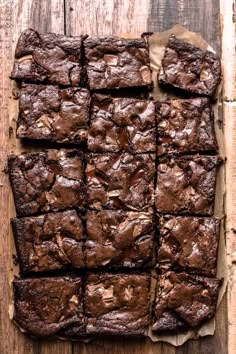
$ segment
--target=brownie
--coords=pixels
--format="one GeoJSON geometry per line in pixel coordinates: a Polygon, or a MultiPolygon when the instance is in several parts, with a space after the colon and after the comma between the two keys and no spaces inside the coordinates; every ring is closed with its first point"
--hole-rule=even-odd
{"type": "Polygon", "coordinates": [[[17,138],[38,139],[49,140],[50,142],[79,144],[87,142],[90,97],[89,90],[77,87],[61,89],[57,86],[47,85],[49,86],[29,84],[23,84],[20,95],[19,104],[19,115],[17,125],[17,138]]]}
{"type": "Polygon", "coordinates": [[[15,202],[16,210],[18,216],[25,216],[41,212],[56,211],[73,207],[83,207],[85,199],[85,192],[83,170],[83,159],[77,150],[58,150],[53,149],[35,153],[26,153],[16,156],[12,156],[8,157],[9,174],[15,202]]]}
{"type": "Polygon", "coordinates": [[[152,213],[136,212],[130,212],[119,210],[116,211],[104,210],[99,212],[91,211],[87,211],[87,227],[86,256],[86,268],[110,267],[112,268],[127,267],[145,267],[151,265],[153,250],[153,217],[152,213]]]}
{"type": "Polygon", "coordinates": [[[221,76],[221,67],[220,58],[215,54],[207,50],[203,50],[191,44],[178,39],[173,34],[169,38],[162,61],[162,65],[159,76],[159,84],[167,84],[196,94],[211,96],[213,95],[220,80],[221,76]]]}
{"type": "Polygon", "coordinates": [[[199,97],[191,99],[179,99],[156,103],[158,140],[157,147],[158,156],[167,153],[204,152],[217,150],[217,145],[214,127],[214,118],[209,99],[204,97],[199,97]]]}
{"type": "Polygon", "coordinates": [[[13,281],[14,295],[14,314],[13,319],[20,327],[24,331],[35,337],[50,337],[65,329],[72,324],[76,322],[79,333],[79,328],[78,324],[80,324],[80,328],[81,336],[84,332],[84,321],[82,299],[82,282],[80,277],[64,276],[58,277],[45,277],[22,279],[17,279],[13,281]]]}
{"type": "Polygon", "coordinates": [[[11,76],[12,79],[21,80],[25,82],[39,83],[42,82],[65,86],[76,86],[81,82],[82,76],[81,57],[82,37],[71,37],[54,33],[40,34],[36,31],[32,29],[28,29],[23,31],[18,40],[15,52],[15,60],[11,76]]]}
{"type": "Polygon", "coordinates": [[[81,219],[75,210],[66,210],[68,211],[54,213],[50,213],[38,216],[34,216],[11,219],[19,264],[21,272],[25,273],[30,272],[39,272],[60,269],[70,266],[80,268],[84,267],[83,246],[83,239],[84,233],[81,219]]]}
{"type": "Polygon", "coordinates": [[[217,256],[218,244],[220,229],[220,219],[205,217],[186,217],[165,215],[159,217],[160,233],[159,242],[160,246],[158,249],[157,258],[159,269],[165,271],[171,268],[197,274],[197,275],[214,276],[216,275],[217,256]]]}
{"type": "Polygon", "coordinates": [[[146,335],[149,319],[149,298],[150,276],[146,274],[106,274],[90,274],[87,281],[85,295],[85,313],[87,317],[87,333],[92,334],[126,336],[141,336],[146,335]]]}
{"type": "Polygon", "coordinates": [[[163,213],[185,214],[208,215],[212,215],[214,210],[214,205],[217,167],[220,161],[219,156],[213,156],[197,155],[191,156],[186,155],[178,157],[168,156],[158,159],[157,175],[158,173],[155,199],[157,211],[163,213]]]}
{"type": "Polygon", "coordinates": [[[153,320],[152,329],[157,332],[176,331],[180,331],[185,329],[188,327],[194,327],[199,326],[202,322],[210,319],[215,315],[218,296],[219,291],[222,281],[215,278],[210,278],[182,273],[168,272],[158,277],[158,282],[153,314],[153,320]]]}
{"type": "Polygon", "coordinates": [[[124,150],[132,153],[155,152],[156,148],[155,119],[155,106],[152,101],[130,98],[114,98],[107,96],[97,94],[93,95],[91,113],[91,117],[88,138],[88,148],[94,152],[117,152],[124,150]]]}
{"type": "Polygon", "coordinates": [[[134,155],[124,152],[120,154],[107,153],[105,154],[90,154],[87,164],[86,170],[88,201],[90,208],[98,210],[103,208],[110,209],[118,209],[140,211],[149,209],[153,201],[154,178],[155,166],[155,154],[144,154],[134,155]]]}
{"type": "Polygon", "coordinates": [[[134,87],[151,86],[152,81],[148,48],[146,38],[128,39],[122,38],[115,36],[101,36],[99,37],[89,37],[84,41],[85,57],[87,67],[88,83],[91,90],[106,89],[115,89],[129,87],[134,87]]]}

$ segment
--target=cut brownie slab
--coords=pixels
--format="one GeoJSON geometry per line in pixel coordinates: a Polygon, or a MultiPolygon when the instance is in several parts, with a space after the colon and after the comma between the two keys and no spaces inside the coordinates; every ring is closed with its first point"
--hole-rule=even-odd
{"type": "Polygon", "coordinates": [[[86,286],[85,301],[85,312],[88,317],[87,330],[88,334],[114,335],[131,336],[140,336],[146,334],[149,321],[149,298],[150,276],[146,274],[134,275],[136,274],[90,274],[88,278],[86,286]]]}
{"type": "Polygon", "coordinates": [[[85,193],[83,170],[83,159],[77,150],[56,150],[52,149],[36,153],[27,153],[17,156],[10,156],[8,160],[10,180],[13,192],[15,202],[16,210],[18,216],[25,216],[41,212],[57,211],[73,207],[84,207],[85,193]]]}
{"type": "Polygon", "coordinates": [[[47,271],[64,268],[70,266],[80,268],[84,267],[84,260],[82,247],[83,245],[83,228],[81,219],[75,210],[69,210],[64,212],[50,213],[35,217],[25,217],[18,219],[11,219],[18,258],[20,266],[20,270],[24,273],[31,272],[38,272],[47,271]]]}
{"type": "Polygon", "coordinates": [[[181,273],[167,272],[167,273],[158,277],[157,292],[154,307],[152,330],[160,332],[171,331],[180,331],[185,329],[190,326],[191,327],[199,326],[202,322],[210,319],[215,315],[218,295],[222,280],[198,276],[190,275],[186,273],[181,273]]]}
{"type": "Polygon", "coordinates": [[[167,153],[202,152],[209,151],[213,151],[217,150],[217,145],[214,127],[214,116],[210,104],[209,99],[198,97],[199,98],[187,99],[179,99],[162,102],[156,102],[157,120],[158,144],[157,150],[159,155],[167,153]]]}
{"type": "Polygon", "coordinates": [[[216,276],[217,254],[220,229],[220,220],[216,218],[198,217],[177,217],[166,215],[159,218],[160,232],[159,242],[160,246],[158,250],[157,259],[159,268],[163,271],[171,268],[201,275],[210,276],[216,276]]]}
{"type": "Polygon", "coordinates": [[[114,98],[98,94],[93,96],[92,102],[91,117],[88,140],[88,147],[91,151],[98,152],[118,152],[123,150],[135,153],[150,152],[155,152],[156,148],[155,119],[155,107],[154,103],[150,101],[131,98],[114,98]]]}
{"type": "Polygon", "coordinates": [[[159,159],[158,164],[158,172],[155,201],[158,212],[164,213],[185,214],[212,215],[214,210],[214,206],[217,166],[220,161],[219,156],[198,156],[200,155],[190,156],[185,156],[176,157],[168,156],[159,159]]]}
{"type": "Polygon", "coordinates": [[[16,47],[15,56],[15,61],[11,76],[12,79],[21,80],[25,82],[44,82],[66,86],[76,86],[80,83],[82,70],[81,63],[81,55],[82,37],[70,37],[54,33],[40,34],[36,31],[32,29],[26,29],[20,36],[16,47]]]}
{"type": "Polygon", "coordinates": [[[169,39],[162,62],[162,66],[160,71],[159,80],[159,84],[168,84],[181,89],[195,93],[209,96],[213,95],[220,80],[221,74],[221,65],[219,57],[210,51],[203,50],[193,45],[178,39],[173,34],[169,39]]]}
{"type": "Polygon", "coordinates": [[[148,48],[145,38],[129,39],[125,39],[114,36],[102,36],[100,37],[95,37],[87,38],[84,42],[86,63],[87,65],[88,83],[91,90],[104,89],[114,89],[128,87],[150,86],[152,82],[148,49],[148,48]]]}
{"type": "Polygon", "coordinates": [[[125,267],[143,267],[151,265],[153,250],[153,217],[152,213],[137,212],[113,211],[104,210],[99,212],[91,211],[87,211],[87,230],[86,253],[86,268],[96,268],[105,266],[114,268],[125,267]]]}
{"type": "Polygon", "coordinates": [[[13,281],[14,293],[14,313],[13,318],[23,331],[25,331],[35,337],[50,337],[65,329],[73,323],[77,324],[78,333],[81,332],[81,336],[85,332],[82,299],[82,282],[80,277],[64,276],[59,277],[45,278],[41,277],[39,278],[17,279],[13,281]]]}
{"type": "Polygon", "coordinates": [[[87,142],[90,96],[89,91],[82,88],[73,88],[61,89],[57,86],[47,85],[49,86],[28,84],[23,84],[20,95],[19,104],[19,114],[17,126],[17,138],[38,139],[49,140],[50,142],[67,143],[71,143],[78,144],[87,142]]]}
{"type": "Polygon", "coordinates": [[[107,153],[105,154],[90,154],[88,160],[86,171],[88,198],[88,203],[91,208],[99,210],[103,208],[111,209],[136,210],[146,210],[151,207],[153,200],[154,177],[155,163],[155,154],[148,154],[132,155],[128,153],[117,154],[107,153]]]}

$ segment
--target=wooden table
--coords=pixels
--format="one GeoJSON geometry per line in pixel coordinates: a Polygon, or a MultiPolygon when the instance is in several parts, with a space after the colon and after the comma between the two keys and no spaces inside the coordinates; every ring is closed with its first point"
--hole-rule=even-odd
{"type": "Polygon", "coordinates": [[[0,228],[1,232],[0,259],[0,354],[83,354],[87,353],[138,354],[166,354],[203,353],[215,354],[236,353],[236,308],[232,297],[236,292],[234,281],[235,265],[234,252],[236,245],[233,240],[236,224],[235,198],[236,194],[236,164],[234,136],[236,116],[235,93],[234,81],[232,84],[232,70],[236,71],[235,58],[231,59],[232,63],[228,65],[229,55],[234,55],[235,35],[232,0],[209,0],[77,0],[0,0],[0,155],[0,228]],[[150,340],[102,339],[96,340],[88,344],[56,341],[47,342],[30,339],[19,331],[17,327],[13,325],[8,316],[8,308],[10,300],[10,282],[12,275],[13,264],[12,255],[14,248],[13,240],[8,218],[14,216],[14,207],[7,176],[5,172],[6,156],[10,153],[16,153],[25,149],[15,138],[15,124],[17,116],[17,103],[12,100],[12,90],[15,84],[8,79],[12,66],[13,58],[16,41],[22,30],[31,27],[41,32],[49,32],[64,33],[68,35],[91,34],[138,33],[145,31],[161,31],[171,28],[175,23],[179,23],[193,31],[200,32],[205,40],[219,53],[221,53],[221,32],[223,27],[223,58],[228,60],[225,69],[225,78],[224,109],[227,114],[225,128],[230,136],[227,147],[228,158],[226,178],[229,184],[226,197],[226,204],[229,216],[227,220],[227,241],[230,276],[230,289],[228,297],[229,314],[231,326],[228,326],[227,311],[227,297],[225,296],[216,315],[216,332],[214,336],[189,341],[181,347],[176,348],[164,343],[151,343],[150,340]],[[220,7],[224,17],[224,28],[220,12],[220,7]],[[229,341],[230,351],[226,350],[229,341]],[[228,341],[227,336],[228,331],[230,335],[228,341]]]}

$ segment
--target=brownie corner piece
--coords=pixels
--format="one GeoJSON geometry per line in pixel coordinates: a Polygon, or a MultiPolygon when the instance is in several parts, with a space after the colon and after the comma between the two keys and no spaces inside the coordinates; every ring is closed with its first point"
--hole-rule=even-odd
{"type": "Polygon", "coordinates": [[[85,313],[87,317],[87,333],[91,334],[125,336],[146,336],[149,322],[149,297],[150,275],[146,274],[114,274],[104,273],[102,274],[90,274],[86,285],[85,300],[85,313]]]}
{"type": "Polygon", "coordinates": [[[150,87],[152,83],[152,79],[150,65],[147,42],[145,38],[129,39],[120,38],[116,36],[102,36],[98,37],[89,37],[84,41],[86,65],[87,69],[88,79],[89,86],[91,90],[108,89],[115,89],[129,87],[139,87],[146,86],[150,87]]]}
{"type": "Polygon", "coordinates": [[[80,277],[64,276],[59,276],[57,277],[45,277],[21,279],[16,279],[13,281],[14,297],[14,310],[13,319],[20,328],[34,337],[43,338],[51,337],[75,323],[80,323],[82,327],[83,321],[84,321],[82,299],[82,286],[80,277]]]}
{"type": "Polygon", "coordinates": [[[188,273],[212,277],[216,275],[217,257],[220,229],[220,219],[211,217],[177,216],[165,215],[159,216],[159,230],[160,234],[159,241],[159,247],[157,251],[157,263],[159,267],[163,272],[167,270],[172,269],[179,271],[184,271],[188,273]]]}
{"type": "Polygon", "coordinates": [[[196,155],[175,156],[169,155],[159,159],[157,169],[158,173],[158,177],[156,189],[155,200],[157,211],[161,213],[207,215],[212,215],[214,210],[215,194],[217,167],[220,164],[221,160],[218,156],[196,155]]]}
{"type": "Polygon", "coordinates": [[[26,153],[16,156],[9,156],[8,163],[9,176],[14,198],[17,216],[25,216],[43,212],[55,211],[62,210],[74,207],[83,208],[85,204],[85,192],[83,172],[83,156],[76,150],[68,150],[62,149],[58,150],[51,149],[40,152],[30,153],[26,153]]]}
{"type": "Polygon", "coordinates": [[[159,156],[172,153],[183,153],[216,151],[218,148],[214,126],[214,115],[208,98],[204,97],[197,97],[189,99],[178,99],[156,102],[157,132],[158,139],[157,146],[157,152],[159,156]]]}
{"type": "Polygon", "coordinates": [[[81,52],[82,44],[82,37],[71,37],[54,33],[40,34],[36,31],[32,29],[28,29],[22,32],[18,40],[15,52],[15,60],[12,72],[10,77],[13,79],[25,82],[39,83],[42,82],[65,86],[76,86],[81,82],[82,78],[81,52]]]}
{"type": "Polygon", "coordinates": [[[89,113],[90,97],[89,91],[85,88],[75,87],[66,88],[62,89],[57,86],[49,85],[22,84],[19,101],[19,114],[17,124],[17,137],[21,138],[39,140],[47,140],[51,142],[62,143],[66,143],[86,145],[87,140],[89,113]]]}
{"type": "Polygon", "coordinates": [[[222,281],[218,279],[192,275],[185,273],[180,273],[168,272],[158,277],[157,289],[153,312],[153,320],[152,329],[156,332],[176,332],[185,330],[189,327],[191,328],[199,326],[199,325],[215,316],[218,296],[222,281]]]}
{"type": "Polygon", "coordinates": [[[159,84],[167,84],[196,94],[211,96],[213,95],[221,78],[221,64],[220,59],[217,55],[210,51],[201,49],[191,44],[178,39],[173,34],[169,38],[162,61],[162,65],[159,76],[159,84]]]}

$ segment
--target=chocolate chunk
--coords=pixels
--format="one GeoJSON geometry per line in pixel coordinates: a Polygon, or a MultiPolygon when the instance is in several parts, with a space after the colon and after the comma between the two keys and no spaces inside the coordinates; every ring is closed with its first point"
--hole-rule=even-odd
{"type": "Polygon", "coordinates": [[[19,105],[19,114],[17,126],[17,137],[20,138],[48,140],[52,142],[65,143],[71,143],[78,144],[87,142],[88,125],[89,113],[90,95],[88,90],[81,88],[73,88],[61,89],[57,86],[48,85],[48,86],[28,84],[23,84],[20,96],[19,105]]]}
{"type": "Polygon", "coordinates": [[[158,266],[164,271],[171,268],[201,275],[210,276],[216,276],[217,253],[220,228],[220,220],[216,218],[198,217],[177,217],[166,215],[159,218],[160,230],[160,234],[159,241],[160,245],[157,256],[158,266]]]}
{"type": "Polygon", "coordinates": [[[81,55],[82,37],[70,37],[54,33],[40,34],[36,31],[32,29],[28,29],[23,31],[16,46],[14,66],[11,74],[11,78],[25,82],[39,83],[42,82],[65,86],[76,86],[80,83],[82,70],[81,63],[81,55]]]}
{"type": "Polygon", "coordinates": [[[203,50],[193,45],[178,39],[173,34],[169,39],[162,62],[162,66],[160,71],[159,80],[159,84],[168,84],[181,89],[202,95],[212,96],[214,93],[221,77],[221,65],[219,57],[210,51],[203,50]]]}
{"type": "Polygon", "coordinates": [[[155,108],[154,103],[150,101],[131,98],[113,98],[108,96],[98,95],[93,95],[91,114],[91,121],[88,138],[88,146],[91,151],[98,152],[118,152],[122,150],[128,151],[132,153],[155,152],[156,150],[155,117],[155,108]]]}
{"type": "Polygon", "coordinates": [[[185,214],[212,215],[214,208],[216,177],[217,166],[221,160],[216,156],[198,156],[200,155],[190,156],[186,156],[177,157],[167,156],[159,159],[158,164],[158,173],[155,202],[158,212],[164,213],[185,214]]]}
{"type": "Polygon", "coordinates": [[[36,153],[27,153],[17,156],[10,156],[8,161],[10,180],[13,192],[15,202],[16,210],[18,216],[25,216],[41,212],[57,211],[73,207],[83,207],[85,202],[85,189],[83,179],[84,179],[82,169],[83,159],[77,150],[56,150],[52,149],[36,153]]]}
{"type": "Polygon", "coordinates": [[[87,230],[86,253],[86,264],[87,268],[109,267],[113,268],[126,267],[143,267],[151,265],[153,250],[153,217],[152,213],[137,212],[113,211],[104,210],[99,212],[89,211],[87,213],[87,230]]]}
{"type": "Polygon", "coordinates": [[[104,89],[112,89],[129,87],[150,86],[152,82],[148,49],[148,47],[145,39],[141,38],[133,39],[126,39],[113,36],[103,36],[97,37],[88,38],[84,41],[85,55],[87,66],[88,82],[91,90],[104,89]]]}
{"type": "Polygon", "coordinates": [[[179,99],[156,103],[157,115],[158,148],[158,155],[169,153],[200,152],[213,151],[217,150],[217,145],[214,128],[214,116],[210,104],[209,99],[198,97],[199,98],[187,99],[179,99]]]}
{"type": "Polygon", "coordinates": [[[130,336],[141,336],[146,335],[149,319],[149,298],[150,276],[146,274],[137,275],[133,274],[129,275],[125,274],[90,274],[86,285],[85,302],[85,312],[88,317],[87,328],[87,334],[115,335],[130,336]]]}
{"type": "Polygon", "coordinates": [[[153,200],[154,173],[155,165],[155,154],[148,154],[132,155],[128,153],[116,154],[91,154],[87,162],[86,172],[88,195],[88,202],[90,207],[97,210],[104,208],[111,209],[136,210],[147,210],[151,207],[153,200]]]}

